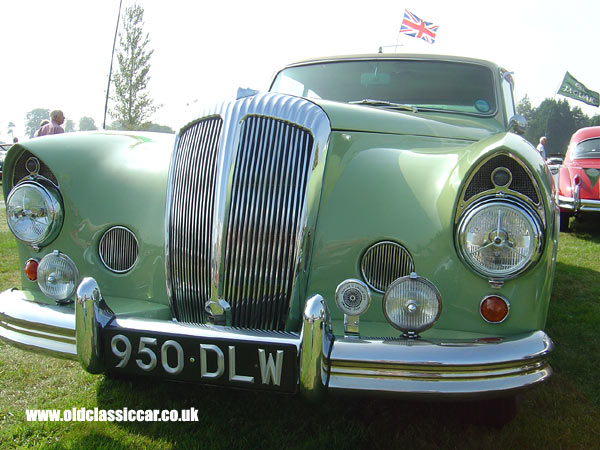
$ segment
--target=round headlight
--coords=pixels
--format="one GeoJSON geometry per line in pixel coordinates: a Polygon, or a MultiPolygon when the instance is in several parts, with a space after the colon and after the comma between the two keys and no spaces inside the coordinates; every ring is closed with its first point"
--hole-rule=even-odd
{"type": "Polygon", "coordinates": [[[478,205],[469,211],[461,221],[457,237],[459,250],[463,258],[475,271],[486,277],[503,278],[514,276],[524,270],[538,258],[541,245],[541,228],[539,223],[525,206],[506,202],[494,201],[478,205]]]}
{"type": "Polygon", "coordinates": [[[46,295],[60,302],[69,299],[73,294],[77,285],[79,276],[77,268],[72,260],[67,256],[57,251],[43,257],[38,266],[37,279],[38,285],[41,291],[46,295]]]}
{"type": "Polygon", "coordinates": [[[46,186],[36,181],[26,181],[16,186],[10,193],[7,199],[6,208],[7,221],[10,229],[17,238],[27,244],[35,246],[40,246],[48,243],[55,238],[62,224],[62,210],[58,192],[50,186],[46,186]]]}
{"type": "Polygon", "coordinates": [[[441,310],[441,296],[433,284],[427,280],[413,273],[409,276],[400,278],[391,283],[386,292],[383,299],[383,310],[386,318],[394,327],[406,333],[418,333],[431,327],[439,317],[441,310]]]}

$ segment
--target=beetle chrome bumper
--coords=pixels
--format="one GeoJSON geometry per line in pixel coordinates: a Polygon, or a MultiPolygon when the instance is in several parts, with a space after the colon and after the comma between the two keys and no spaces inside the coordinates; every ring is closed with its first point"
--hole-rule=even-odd
{"type": "Polygon", "coordinates": [[[600,200],[582,199],[579,196],[577,191],[575,197],[571,197],[559,196],[558,201],[560,209],[574,212],[572,213],[589,212],[600,212],[600,200]]]}
{"type": "Polygon", "coordinates": [[[95,280],[88,278],[83,280],[78,289],[76,305],[54,306],[27,301],[19,290],[6,291],[0,294],[0,337],[11,344],[28,350],[48,353],[54,356],[78,359],[86,370],[96,373],[106,371],[106,362],[101,343],[101,336],[106,326],[120,330],[163,334],[169,336],[184,336],[202,339],[249,340],[273,344],[295,345],[297,352],[299,390],[308,397],[317,397],[323,392],[343,393],[347,392],[437,398],[459,398],[501,395],[529,387],[545,380],[553,373],[546,360],[553,347],[551,339],[541,330],[510,338],[450,341],[436,341],[396,339],[382,340],[332,336],[327,330],[327,315],[324,300],[317,295],[309,299],[306,304],[301,332],[281,334],[249,331],[217,326],[191,326],[173,322],[144,319],[120,318],[114,315],[106,305],[95,280]]]}

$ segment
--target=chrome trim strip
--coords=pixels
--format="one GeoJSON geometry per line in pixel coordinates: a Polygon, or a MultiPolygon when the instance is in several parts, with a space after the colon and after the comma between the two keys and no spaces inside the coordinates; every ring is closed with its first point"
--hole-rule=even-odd
{"type": "Polygon", "coordinates": [[[0,338],[12,345],[26,350],[61,358],[76,359],[75,318],[72,304],[62,306],[54,304],[53,305],[34,302],[25,299],[22,291],[14,289],[0,293],[0,338]]]}
{"type": "Polygon", "coordinates": [[[366,339],[336,339],[329,362],[330,377],[328,389],[332,392],[343,392],[382,393],[423,397],[482,396],[523,389],[545,380],[553,373],[547,362],[547,357],[554,347],[551,340],[542,330],[497,341],[455,341],[397,340],[381,341],[366,339]]]}

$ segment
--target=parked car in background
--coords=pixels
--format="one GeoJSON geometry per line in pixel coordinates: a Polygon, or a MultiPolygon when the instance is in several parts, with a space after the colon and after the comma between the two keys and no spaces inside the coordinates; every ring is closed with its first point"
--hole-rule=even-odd
{"type": "Polygon", "coordinates": [[[488,61],[446,56],[377,54],[309,60],[286,66],[275,76],[270,92],[252,95],[211,107],[181,129],[174,142],[167,135],[106,131],[57,135],[19,143],[7,154],[4,190],[8,223],[16,238],[22,265],[22,287],[0,293],[0,337],[15,346],[78,360],[87,371],[154,376],[172,380],[293,393],[298,391],[315,400],[324,392],[460,400],[491,398],[500,409],[514,404],[514,395],[549,378],[552,372],[547,358],[554,344],[544,330],[551,291],[558,234],[558,213],[551,175],[537,150],[519,135],[524,121],[515,115],[512,75],[488,61]]]}
{"type": "Polygon", "coordinates": [[[560,209],[560,231],[569,231],[569,219],[573,216],[579,216],[600,212],[600,185],[599,181],[600,175],[600,126],[583,128],[575,132],[571,138],[563,163],[560,167],[558,200],[560,209]]]}

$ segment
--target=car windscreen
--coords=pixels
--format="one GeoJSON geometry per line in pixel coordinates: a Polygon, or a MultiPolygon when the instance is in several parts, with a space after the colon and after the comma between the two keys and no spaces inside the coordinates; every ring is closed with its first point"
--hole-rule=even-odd
{"type": "Polygon", "coordinates": [[[574,150],[573,155],[573,159],[581,159],[596,158],[600,159],[600,138],[593,138],[581,142],[577,144],[574,150]]]}
{"type": "Polygon", "coordinates": [[[487,67],[478,64],[443,61],[421,60],[350,60],[309,64],[290,67],[277,74],[270,91],[311,98],[319,98],[343,102],[358,102],[369,100],[414,106],[420,109],[428,109],[458,112],[481,115],[492,115],[497,111],[493,72],[487,67]]]}

